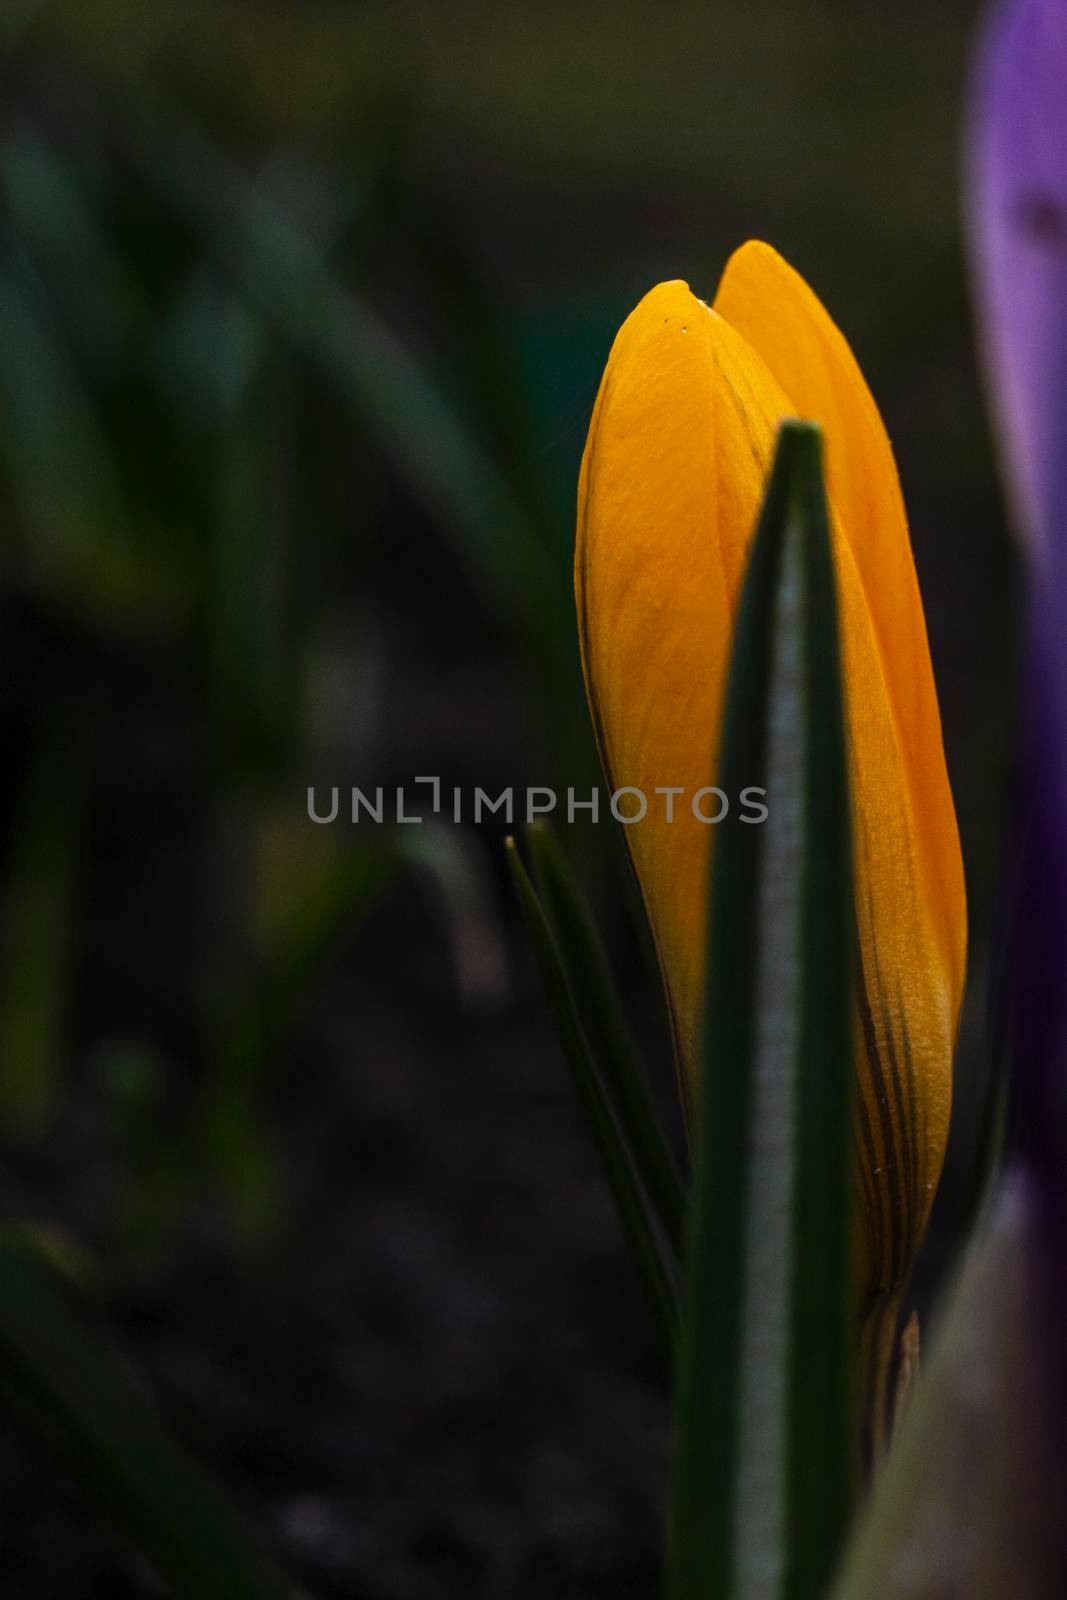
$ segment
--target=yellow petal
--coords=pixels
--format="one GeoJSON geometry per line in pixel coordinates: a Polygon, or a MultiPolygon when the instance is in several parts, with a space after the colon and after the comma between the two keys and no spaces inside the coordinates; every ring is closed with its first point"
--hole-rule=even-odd
{"type": "Polygon", "coordinates": [[[856,1133],[864,1254],[864,1285],[869,1294],[900,1285],[923,1233],[941,1169],[949,1127],[952,1061],[961,993],[943,956],[928,880],[924,877],[906,756],[901,744],[871,616],[853,552],[835,510],[833,534],[841,636],[852,805],[855,899],[861,978],[856,987],[856,1133]]]}
{"type": "Polygon", "coordinates": [[[914,803],[914,821],[931,916],[957,999],[962,990],[966,951],[965,893],[955,813],[944,759],[939,713],[924,620],[896,467],[884,424],[849,345],[807,283],[772,247],[752,240],[735,252],[726,266],[714,306],[756,350],[804,417],[820,423],[825,433],[828,490],[842,520],[872,617],[914,803]]]}
{"type": "MultiPolygon", "coordinates": [[[[845,621],[843,652],[851,742],[858,926],[864,981],[859,1003],[864,1070],[859,1111],[866,1156],[859,1169],[878,1178],[882,1191],[870,1205],[871,1253],[879,1260],[875,1277],[882,1288],[898,1282],[925,1223],[943,1159],[951,1099],[951,1059],[962,996],[966,953],[966,901],[956,819],[944,758],[939,712],[921,603],[895,464],[882,419],[847,342],[804,280],[770,246],[752,241],[733,254],[724,274],[714,305],[765,360],[802,415],[823,425],[826,441],[828,493],[838,514],[876,647],[869,661],[845,621]],[[875,713],[871,686],[880,674],[888,705],[875,713]]],[[[836,567],[843,608],[847,585],[840,552],[836,567]]]]}
{"type": "Polygon", "coordinates": [[[626,833],[660,955],[680,1063],[691,1065],[701,996],[709,827],[693,816],[690,797],[713,780],[719,708],[741,578],[778,421],[790,407],[750,347],[679,281],[652,290],[625,322],[612,349],[594,412],[580,478],[576,581],[580,639],[588,695],[607,774],[613,784],[638,787],[649,799],[649,816],[626,833]],[[653,795],[657,785],[683,788],[672,823],[665,820],[667,797],[653,795]]]}
{"type": "Polygon", "coordinates": [[[857,987],[857,1143],[865,1285],[871,1292],[898,1284],[922,1231],[943,1157],[950,1101],[951,1059],[962,985],[965,918],[959,851],[922,616],[892,458],[880,421],[846,345],[808,290],[766,247],[750,248],[751,274],[739,252],[712,312],[681,283],[662,284],[641,302],[615,341],[594,411],[579,490],[576,590],[587,689],[609,782],[642,790],[650,813],[625,831],[659,952],[683,1081],[692,1079],[701,994],[708,866],[713,830],[692,816],[690,796],[714,779],[721,703],[740,585],[777,426],[783,415],[813,415],[827,429],[833,546],[839,591],[856,855],[856,907],[863,980],[857,987]],[[757,349],[760,289],[784,276],[788,292],[775,290],[763,349],[757,349]],[[791,307],[810,376],[790,347],[784,307],[791,307]],[[834,444],[846,431],[864,460],[859,473],[834,444]],[[667,823],[661,786],[679,787],[673,822],[667,823]],[[724,307],[744,325],[744,334],[716,311],[724,307]]]}

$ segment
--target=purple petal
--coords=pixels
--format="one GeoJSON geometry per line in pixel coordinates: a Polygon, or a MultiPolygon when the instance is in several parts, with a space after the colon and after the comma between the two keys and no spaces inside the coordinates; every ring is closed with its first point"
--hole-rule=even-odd
{"type": "Polygon", "coordinates": [[[969,136],[969,207],[979,318],[991,402],[1017,522],[1030,551],[1018,836],[1021,844],[1010,982],[1012,1049],[1020,1091],[1021,1139],[1031,1156],[1052,1177],[1054,1141],[1063,1165],[1063,1098],[1067,1091],[1067,637],[1062,626],[1067,597],[1067,0],[1008,0],[992,11],[980,46],[973,82],[969,136]]]}
{"type": "MultiPolygon", "coordinates": [[[[981,43],[972,94],[968,173],[971,232],[977,282],[979,320],[990,390],[1004,449],[1003,467],[1021,526],[1040,558],[1047,558],[1067,532],[1062,508],[1067,504],[1067,0],[1009,0],[993,10],[981,43]]],[[[1067,568],[1067,554],[1061,551],[1060,567],[1067,568]]]]}
{"type": "Polygon", "coordinates": [[[1067,1380],[1062,1361],[1062,1330],[1067,1328],[1067,0],[1008,0],[992,12],[981,44],[973,84],[968,156],[970,225],[981,339],[1004,472],[1016,519],[1030,553],[1024,670],[1020,784],[1014,830],[1018,845],[1015,904],[1008,975],[1008,1019],[1017,1097],[1017,1144],[1041,1249],[1040,1294],[1046,1301],[1045,1328],[1060,1330],[1045,1351],[1048,1425],[1060,1446],[1067,1427],[1067,1380]]]}

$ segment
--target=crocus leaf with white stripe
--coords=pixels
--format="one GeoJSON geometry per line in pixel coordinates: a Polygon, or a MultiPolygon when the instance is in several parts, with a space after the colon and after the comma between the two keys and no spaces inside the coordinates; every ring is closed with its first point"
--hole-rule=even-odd
{"type": "Polygon", "coordinates": [[[847,1516],[852,1466],[853,1249],[850,1175],[851,1027],[855,953],[849,808],[835,582],[817,428],[787,421],[782,428],[745,579],[727,687],[718,781],[729,794],[751,783],[767,789],[768,819],[759,827],[732,820],[720,825],[712,866],[694,1172],[679,1369],[668,1593],[670,1600],[730,1600],[748,1594],[806,1600],[824,1592],[847,1516]]]}

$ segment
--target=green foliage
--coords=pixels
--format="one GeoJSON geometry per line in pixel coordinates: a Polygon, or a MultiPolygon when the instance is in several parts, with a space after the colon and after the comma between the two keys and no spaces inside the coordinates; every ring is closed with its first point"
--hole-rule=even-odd
{"type": "Polygon", "coordinates": [[[644,1186],[639,1160],[626,1140],[624,1115],[618,1110],[611,1077],[615,1064],[611,1055],[597,1058],[583,1027],[575,994],[585,978],[582,967],[569,968],[556,938],[553,927],[522,862],[514,840],[508,840],[508,859],[523,915],[532,934],[544,984],[554,1012],[565,1057],[625,1233],[647,1293],[649,1303],[669,1359],[673,1360],[679,1328],[679,1297],[676,1260],[660,1229],[659,1218],[644,1186]]]}
{"type": "MultiPolygon", "coordinates": [[[[7,520],[2,598],[47,617],[102,658],[128,650],[141,668],[181,673],[193,690],[211,758],[221,865],[236,826],[254,839],[305,781],[302,769],[330,762],[308,723],[308,681],[347,594],[350,610],[386,474],[449,542],[487,612],[517,639],[546,705],[576,708],[557,719],[560,749],[588,756],[579,716],[566,580],[544,529],[545,499],[523,454],[523,392],[474,264],[457,249],[440,265],[449,216],[405,180],[404,103],[383,93],[349,109],[331,156],[280,141],[246,161],[197,109],[195,95],[165,96],[151,66],[169,25],[161,12],[150,26],[119,29],[123,42],[99,69],[123,77],[105,127],[84,103],[75,139],[34,109],[35,47],[61,38],[92,55],[95,27],[51,15],[42,31],[26,16],[26,113],[0,135],[4,227],[0,234],[0,503],[7,520]],[[439,349],[419,347],[390,327],[365,272],[384,227],[440,309],[440,338],[453,372],[441,373],[439,349]],[[336,485],[357,511],[339,532],[336,485]],[[323,439],[314,424],[325,404],[339,421],[323,439]]],[[[202,1019],[204,1089],[195,1118],[204,1134],[199,1152],[164,1133],[153,1187],[201,1172],[205,1156],[245,1217],[271,1211],[275,1164],[256,1104],[295,992],[311,984],[334,942],[324,931],[293,955],[262,960],[248,919],[259,889],[239,865],[218,875],[224,935],[202,1019]]],[[[79,803],[79,783],[69,771],[39,805],[40,778],[30,773],[35,821],[22,827],[7,853],[9,922],[0,992],[6,1041],[3,1094],[12,1127],[39,1128],[62,1081],[66,925],[72,917],[68,813],[79,803]]],[[[347,865],[334,853],[326,899],[360,914],[347,865]]],[[[444,908],[470,908],[470,873],[450,869],[440,878],[444,908]]],[[[387,876],[399,854],[383,832],[367,846],[380,857],[371,876],[387,876]]],[[[444,840],[424,840],[429,867],[444,860],[444,840]]],[[[498,983],[482,938],[483,981],[498,983]]]]}
{"type": "Polygon", "coordinates": [[[190,1600],[280,1600],[291,1591],[257,1547],[223,1490],[172,1440],[146,1394],[28,1234],[10,1234],[0,1242],[0,1388],[9,1412],[29,1436],[42,1444],[116,1520],[177,1594],[190,1600]]]}
{"type": "MultiPolygon", "coordinates": [[[[387,549],[395,530],[378,512],[386,501],[445,541],[489,619],[519,643],[528,677],[560,715],[557,732],[580,729],[566,581],[524,445],[522,392],[473,263],[455,250],[438,270],[449,214],[427,206],[406,180],[406,111],[397,74],[338,60],[327,146],[311,148],[275,119],[277,83],[253,78],[249,62],[303,61],[309,110],[327,89],[322,51],[333,33],[292,10],[286,44],[264,52],[260,29],[287,31],[282,17],[199,16],[201,92],[160,61],[192,28],[184,11],[29,7],[3,24],[1,74],[19,82],[0,130],[0,509],[4,522],[0,604],[48,636],[61,681],[27,686],[17,710],[35,725],[2,855],[5,932],[0,962],[0,1110],[6,1135],[39,1140],[75,1080],[65,1023],[79,1002],[82,867],[99,867],[92,835],[103,723],[78,709],[116,667],[185,696],[194,751],[205,755],[192,804],[204,807],[196,842],[209,893],[203,924],[206,982],[174,984],[195,1014],[180,1019],[192,1059],[120,1018],[92,1051],[107,1162],[122,1162],[106,1195],[119,1244],[153,1245],[207,1195],[220,1195],[245,1238],[284,1220],[287,1197],[270,1103],[285,1050],[337,948],[401,873],[423,875],[463,996],[495,997],[504,983],[483,860],[450,830],[316,829],[301,811],[308,771],[336,772],[337,749],[309,715],[309,682],[344,622],[350,640],[368,554],[387,549]],[[438,328],[398,331],[384,311],[397,261],[438,309],[438,328]],[[38,701],[67,693],[78,679],[71,727],[38,701]],[[247,90],[250,126],[236,136],[234,89],[247,90]],[[394,251],[383,275],[379,241],[387,231],[394,251]]],[[[6,1310],[0,1345],[2,1393],[36,1438],[54,1439],[77,1482],[98,1491],[181,1593],[277,1593],[142,1415],[135,1385],[98,1350],[92,1326],[22,1248],[0,1261],[6,1310]]],[[[358,32],[363,45],[393,34],[388,25],[358,32]]]]}
{"type": "Polygon", "coordinates": [[[134,126],[131,144],[146,170],[207,242],[216,262],[251,306],[309,358],[338,389],[358,419],[444,531],[454,536],[456,552],[487,602],[512,618],[531,649],[552,651],[542,664],[552,666],[569,609],[564,591],[553,579],[535,530],[478,434],[466,423],[425,364],[396,337],[366,299],[329,272],[312,243],[260,186],[249,185],[233,162],[198,129],[174,111],[145,104],[134,126]]]}
{"type": "Polygon", "coordinates": [[[0,1111],[9,1126],[23,1137],[41,1134],[48,1122],[61,1087],[73,903],[78,885],[81,839],[86,799],[85,756],[89,713],[79,708],[68,714],[58,714],[38,742],[23,787],[8,856],[6,937],[0,964],[0,1111]]]}
{"type": "Polygon", "coordinates": [[[662,1230],[675,1255],[681,1257],[686,1195],[649,1088],[646,1073],[626,1023],[620,998],[592,914],[550,826],[542,823],[530,827],[528,839],[539,894],[564,964],[585,1033],[605,1084],[609,1087],[614,1108],[662,1230]]]}
{"type": "Polygon", "coordinates": [[[818,429],[806,424],[783,423],[746,576],[728,683],[718,781],[727,791],[765,790],[768,817],[759,827],[738,818],[715,831],[711,879],[701,1085],[680,1297],[671,1289],[685,1201],[592,919],[549,829],[530,829],[536,892],[511,843],[511,866],[575,1082],[652,1304],[677,1350],[676,1440],[667,1590],[670,1600],[735,1600],[749,1593],[812,1600],[825,1593],[847,1525],[853,1470],[853,1312],[850,1129],[853,940],[850,826],[836,595],[818,429]]]}
{"type": "Polygon", "coordinates": [[[851,1234],[849,1192],[850,1009],[852,988],[850,837],[835,593],[818,431],[806,424],[784,423],[745,579],[728,684],[718,782],[730,793],[752,784],[765,788],[768,817],[762,825],[725,824],[715,836],[710,893],[702,1062],[677,1398],[668,1594],[672,1600],[724,1600],[752,1593],[812,1600],[824,1590],[845,1525],[851,1473],[851,1234]]]}

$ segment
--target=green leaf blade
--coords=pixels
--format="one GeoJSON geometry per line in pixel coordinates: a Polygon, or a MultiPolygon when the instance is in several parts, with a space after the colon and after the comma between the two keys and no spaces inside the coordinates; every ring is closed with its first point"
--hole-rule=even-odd
{"type": "Polygon", "coordinates": [[[621,1001],[593,917],[554,833],[546,823],[530,826],[528,837],[537,885],[554,931],[591,1046],[660,1223],[676,1255],[682,1250],[686,1194],[649,1088],[646,1073],[624,1018],[621,1001]]]}
{"type": "Polygon", "coordinates": [[[853,1228],[850,1133],[853,1089],[851,985],[855,960],[850,817],[842,670],[833,561],[818,438],[810,436],[806,446],[810,463],[799,484],[803,522],[811,532],[805,547],[807,600],[804,641],[808,682],[807,834],[816,846],[806,851],[803,914],[804,1003],[800,1041],[796,1212],[790,1389],[790,1593],[800,1600],[823,1593],[849,1516],[853,1468],[853,1228]]]}
{"type": "Polygon", "coordinates": [[[542,976],[555,1015],[566,1060],[604,1169],[622,1226],[643,1282],[664,1349],[673,1362],[679,1331],[679,1307],[675,1265],[657,1229],[656,1217],[598,1071],[583,1030],[552,929],[513,839],[507,841],[509,865],[525,920],[533,937],[542,976]]]}
{"type": "Polygon", "coordinates": [[[86,774],[91,705],[53,716],[42,732],[25,778],[10,842],[6,887],[7,934],[0,956],[0,1116],[7,1130],[24,1140],[40,1137],[55,1111],[62,1088],[64,1037],[68,1003],[71,913],[79,885],[79,848],[86,810],[86,774]]]}
{"type": "Polygon", "coordinates": [[[686,1309],[680,1354],[669,1600],[737,1600],[744,1595],[813,1600],[827,1583],[846,1514],[851,1473],[849,1155],[851,947],[850,841],[833,572],[817,430],[805,424],[784,424],[745,580],[727,692],[718,783],[730,794],[752,785],[766,789],[768,816],[762,824],[727,823],[716,834],[711,883],[700,1098],[685,1281],[686,1309]]]}
{"type": "Polygon", "coordinates": [[[9,1233],[0,1243],[0,1395],[17,1421],[49,1447],[85,1490],[101,1503],[173,1588],[174,1593],[190,1600],[281,1600],[292,1591],[259,1550],[222,1489],[173,1442],[142,1389],[27,1236],[9,1233]]]}

